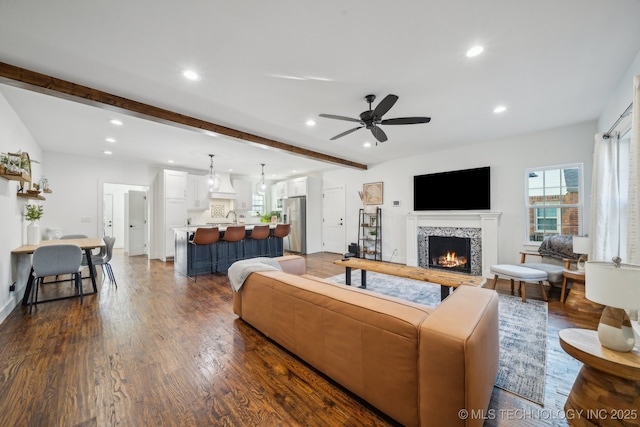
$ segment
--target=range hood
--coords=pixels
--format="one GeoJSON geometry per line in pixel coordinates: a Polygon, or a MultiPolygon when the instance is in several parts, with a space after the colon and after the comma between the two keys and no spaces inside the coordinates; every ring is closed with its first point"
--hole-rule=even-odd
{"type": "Polygon", "coordinates": [[[231,183],[229,174],[222,172],[216,172],[216,174],[220,180],[220,185],[218,191],[208,193],[208,197],[211,199],[236,199],[236,193],[231,183]]]}

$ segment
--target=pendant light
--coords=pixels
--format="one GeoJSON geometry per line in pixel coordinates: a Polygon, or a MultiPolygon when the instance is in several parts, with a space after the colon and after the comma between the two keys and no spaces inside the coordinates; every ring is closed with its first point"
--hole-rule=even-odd
{"type": "Polygon", "coordinates": [[[265,195],[266,186],[264,170],[265,163],[262,163],[261,181],[256,185],[256,192],[261,195],[265,195]]]}
{"type": "Polygon", "coordinates": [[[220,179],[215,173],[213,166],[213,160],[214,154],[209,154],[210,160],[210,164],[209,173],[206,177],[206,181],[209,193],[211,193],[219,190],[220,186],[220,179]]]}

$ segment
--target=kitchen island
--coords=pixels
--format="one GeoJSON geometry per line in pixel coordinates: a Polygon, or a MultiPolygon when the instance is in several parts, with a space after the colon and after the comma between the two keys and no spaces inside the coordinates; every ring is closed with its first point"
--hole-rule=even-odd
{"type": "MultiPolygon", "coordinates": [[[[174,228],[175,242],[174,269],[179,272],[190,277],[213,272],[226,272],[233,260],[229,260],[227,256],[229,248],[232,255],[235,253],[234,249],[228,247],[229,243],[222,241],[226,228],[236,224],[227,224],[211,225],[193,225],[174,228]],[[190,243],[197,228],[211,228],[218,227],[220,234],[220,240],[210,245],[194,245],[190,243]]],[[[283,254],[283,239],[270,236],[270,238],[258,241],[249,240],[238,242],[240,256],[244,259],[260,256],[268,256],[275,257],[283,254]]],[[[250,235],[254,225],[268,225],[264,224],[245,224],[246,236],[250,235]]],[[[269,222],[270,230],[274,230],[276,225],[269,222]]]]}

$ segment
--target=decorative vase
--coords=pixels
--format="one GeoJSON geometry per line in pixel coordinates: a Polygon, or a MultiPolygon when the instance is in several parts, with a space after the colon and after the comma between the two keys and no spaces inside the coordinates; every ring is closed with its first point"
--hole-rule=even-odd
{"type": "Polygon", "coordinates": [[[41,235],[40,226],[37,221],[32,221],[27,227],[27,245],[38,245],[41,241],[41,235]]]}

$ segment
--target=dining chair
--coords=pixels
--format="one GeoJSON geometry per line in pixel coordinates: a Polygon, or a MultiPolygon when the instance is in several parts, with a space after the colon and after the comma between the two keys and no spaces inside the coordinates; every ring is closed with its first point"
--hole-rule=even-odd
{"type": "Polygon", "coordinates": [[[29,306],[29,313],[31,313],[34,304],[38,302],[38,290],[45,277],[70,274],[75,280],[75,285],[80,297],[81,305],[83,301],[83,294],[81,274],[82,250],[77,245],[61,244],[59,245],[41,246],[34,251],[32,263],[34,280],[34,284],[31,290],[31,300],[29,306]]]}
{"type": "MultiPolygon", "coordinates": [[[[117,284],[110,262],[112,258],[113,254],[113,250],[116,238],[109,236],[105,236],[103,239],[106,245],[100,249],[100,253],[92,256],[92,262],[94,269],[94,276],[95,274],[95,268],[98,264],[101,266],[103,274],[103,281],[106,274],[109,279],[117,288],[117,284]]],[[[82,266],[88,266],[88,264],[85,257],[83,257],[82,266]]]]}
{"type": "MultiPolygon", "coordinates": [[[[219,241],[220,237],[219,227],[201,227],[196,229],[193,239],[189,243],[189,247],[192,252],[190,259],[192,263],[191,268],[193,276],[193,280],[196,281],[198,271],[197,270],[198,265],[197,254],[197,250],[198,246],[208,246],[208,260],[209,272],[214,272],[213,268],[214,264],[213,259],[212,248],[215,243],[219,241]]],[[[217,253],[216,255],[216,269],[217,267],[217,253]]]]}
{"type": "MultiPolygon", "coordinates": [[[[88,236],[87,235],[79,234],[70,234],[66,235],[63,235],[59,238],[63,240],[75,239],[84,238],[88,238],[88,236]]],[[[84,251],[82,251],[82,263],[86,264],[86,257],[84,251]]],[[[55,282],[59,281],[59,277],[57,274],[55,277],[55,282]]]]}

